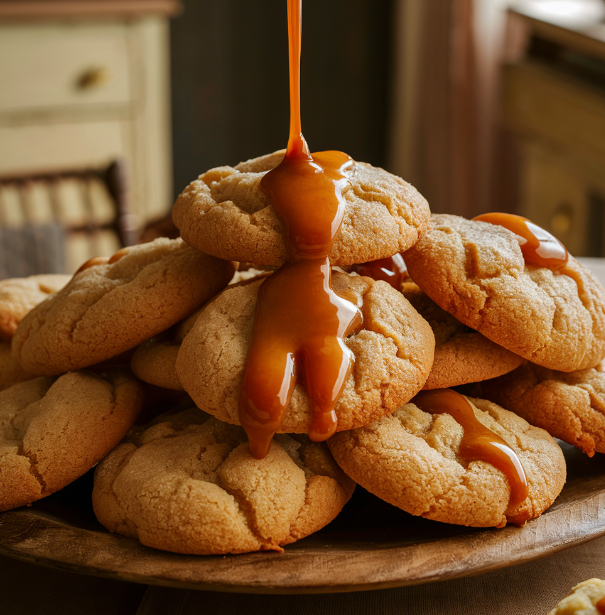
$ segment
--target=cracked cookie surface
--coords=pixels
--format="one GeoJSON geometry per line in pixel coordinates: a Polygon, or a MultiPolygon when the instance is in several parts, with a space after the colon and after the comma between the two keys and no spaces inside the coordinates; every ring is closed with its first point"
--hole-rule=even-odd
{"type": "Polygon", "coordinates": [[[86,472],[118,444],[133,424],[143,405],[144,393],[142,386],[128,373],[116,370],[102,376],[88,372],[73,372],[57,378],[47,377],[36,378],[13,386],[0,393],[0,512],[28,504],[59,490],[86,472]]]}
{"type": "MultiPolygon", "coordinates": [[[[283,158],[285,149],[274,153],[240,163],[234,167],[225,166],[209,170],[189,185],[179,197],[173,209],[173,220],[187,243],[205,252],[227,259],[252,262],[261,265],[280,266],[287,260],[283,225],[268,196],[261,190],[260,181],[267,172],[276,167],[283,158]]],[[[347,208],[343,222],[329,257],[332,265],[346,265],[370,261],[391,256],[412,246],[428,227],[430,213],[428,203],[415,188],[403,180],[383,170],[364,163],[356,163],[356,171],[349,188],[344,192],[347,208]]]]}
{"type": "Polygon", "coordinates": [[[468,383],[481,381],[496,377],[509,372],[517,367],[523,362],[523,358],[513,353],[466,326],[438,306],[414,283],[407,282],[402,285],[402,292],[411,304],[430,325],[435,336],[435,356],[431,371],[423,389],[426,390],[452,387],[468,383]]]}
{"type": "Polygon", "coordinates": [[[403,256],[412,278],[432,300],[463,323],[514,353],[543,366],[562,371],[571,371],[593,367],[605,357],[605,291],[594,275],[570,256],[568,264],[563,273],[526,265],[520,247],[521,238],[505,228],[493,224],[443,214],[431,216],[432,229],[403,256]]]}
{"type": "Polygon", "coordinates": [[[506,475],[485,461],[469,461],[459,455],[463,429],[449,414],[430,415],[411,403],[398,408],[393,414],[362,428],[336,434],[327,441],[334,458],[344,471],[363,487],[380,498],[412,514],[443,522],[476,527],[500,527],[516,519],[536,518],[553,503],[565,483],[566,467],[561,449],[546,431],[529,425],[524,419],[486,400],[468,398],[478,420],[502,438],[517,454],[524,468],[529,487],[528,498],[512,511],[507,511],[509,500],[509,484],[506,475]]]}
{"type": "MultiPolygon", "coordinates": [[[[339,431],[364,425],[390,412],[413,397],[422,387],[431,369],[434,350],[434,337],[430,327],[401,294],[385,282],[377,282],[369,278],[332,271],[332,282],[335,292],[357,304],[363,315],[363,329],[344,340],[355,356],[355,362],[335,407],[339,431]]],[[[238,400],[252,338],[257,294],[262,280],[255,280],[224,291],[206,307],[181,345],[176,366],[181,383],[201,409],[228,423],[239,424],[238,400]]],[[[310,401],[299,372],[292,397],[279,431],[283,433],[308,433],[313,415],[310,401]]]]}
{"type": "Polygon", "coordinates": [[[601,363],[595,367],[574,372],[558,372],[527,362],[511,373],[496,379],[481,383],[479,391],[485,397],[525,418],[530,423],[546,430],[553,436],[579,448],[592,457],[595,452],[605,453],[605,364],[601,363]]]}
{"type": "Polygon", "coordinates": [[[32,310],[21,322],[12,341],[13,352],[22,366],[34,375],[54,375],[90,366],[118,355],[167,329],[193,312],[205,301],[227,285],[233,274],[234,264],[201,253],[179,240],[158,239],[153,242],[127,248],[127,253],[115,262],[92,266],[76,274],[65,288],[32,310]]]}
{"type": "Polygon", "coordinates": [[[60,274],[43,274],[22,278],[13,278],[0,281],[0,340],[9,341],[13,336],[19,323],[30,310],[43,301],[50,295],[55,293],[65,286],[72,276],[60,274]]]}
{"type": "Polygon", "coordinates": [[[334,462],[325,444],[312,442],[305,436],[278,435],[272,443],[268,456],[259,461],[250,455],[244,428],[222,423],[195,408],[153,420],[149,426],[135,429],[96,469],[93,502],[95,513],[100,522],[111,531],[138,539],[145,545],[178,553],[205,554],[239,553],[260,550],[276,550],[318,530],[334,518],[351,496],[355,485],[334,462]]]}

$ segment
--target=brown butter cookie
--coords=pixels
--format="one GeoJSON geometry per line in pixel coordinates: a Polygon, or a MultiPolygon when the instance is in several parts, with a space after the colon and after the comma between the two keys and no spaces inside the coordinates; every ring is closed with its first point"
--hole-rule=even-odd
{"type": "Polygon", "coordinates": [[[479,333],[466,326],[438,306],[414,283],[407,282],[402,285],[402,292],[411,304],[430,325],[435,336],[435,356],[431,371],[423,389],[427,390],[453,387],[472,382],[477,382],[493,378],[512,371],[523,362],[523,358],[496,344],[479,333]]]}
{"type": "Polygon", "coordinates": [[[477,527],[500,527],[517,518],[537,517],[552,504],[565,483],[566,467],[561,449],[544,430],[531,426],[523,419],[488,401],[470,398],[470,402],[478,420],[506,441],[522,461],[529,487],[529,497],[507,516],[510,493],[508,479],[501,471],[485,461],[470,461],[460,456],[459,449],[464,430],[449,414],[430,415],[411,403],[396,410],[393,414],[362,428],[336,434],[327,441],[334,458],[344,471],[363,487],[380,498],[412,514],[442,522],[477,527]]]}
{"type": "Polygon", "coordinates": [[[0,340],[9,341],[13,336],[19,323],[31,309],[62,288],[69,282],[72,276],[59,274],[44,274],[31,276],[26,278],[13,278],[0,281],[0,340]]]}
{"type": "Polygon", "coordinates": [[[605,356],[605,291],[592,273],[571,257],[564,273],[526,265],[519,244],[520,238],[510,231],[497,225],[442,214],[432,216],[432,228],[421,240],[404,254],[406,264],[413,279],[432,300],[463,323],[516,354],[549,368],[564,371],[572,371],[594,366],[605,356]]]}
{"type": "MultiPolygon", "coordinates": [[[[334,291],[344,296],[354,296],[363,314],[363,329],[344,341],[354,354],[355,364],[335,407],[338,418],[338,430],[345,430],[364,425],[392,411],[415,395],[422,387],[430,371],[434,352],[434,338],[429,325],[418,314],[401,294],[384,282],[376,282],[368,277],[352,276],[334,271],[332,277],[334,291]]],[[[239,424],[238,400],[252,338],[257,295],[262,279],[227,289],[207,306],[182,344],[176,363],[178,376],[185,389],[201,409],[228,423],[239,424]]],[[[295,387],[280,433],[308,433],[312,419],[312,409],[305,386],[299,382],[295,387]]]]}
{"type": "Polygon", "coordinates": [[[176,359],[183,340],[193,326],[205,306],[203,306],[190,316],[159,336],[149,339],[138,347],[132,357],[130,365],[134,374],[144,382],[163,388],[179,391],[184,391],[176,371],[176,359]]]}
{"type": "Polygon", "coordinates": [[[543,428],[553,436],[579,448],[592,457],[595,452],[605,453],[605,366],[602,362],[594,368],[570,372],[558,372],[527,362],[513,372],[496,379],[480,383],[480,393],[485,397],[521,416],[533,425],[543,428]]]}
{"type": "Polygon", "coordinates": [[[133,424],[143,404],[144,393],[141,384],[125,372],[116,371],[102,376],[88,372],[74,372],[66,374],[57,379],[48,377],[36,378],[13,386],[0,393],[0,511],[28,504],[59,490],[86,472],[118,444],[133,424]]]}
{"type": "Polygon", "coordinates": [[[351,496],[355,484],[336,466],[325,444],[311,443],[306,436],[277,435],[266,458],[258,461],[250,455],[244,430],[209,417],[196,409],[158,419],[142,431],[135,431],[100,464],[95,473],[93,504],[97,519],[111,531],[137,538],[145,545],[178,553],[199,554],[238,553],[259,550],[277,550],[321,528],[334,518],[351,496]]]}
{"type": "MultiPolygon", "coordinates": [[[[285,149],[232,166],[220,167],[210,170],[191,183],[179,197],[173,209],[173,220],[187,243],[205,252],[222,258],[274,266],[282,265],[287,259],[283,225],[268,196],[261,190],[260,182],[265,173],[276,167],[283,158],[285,149]]],[[[428,226],[430,213],[428,203],[409,183],[383,170],[364,163],[357,163],[351,187],[344,193],[348,209],[330,255],[332,265],[349,265],[388,257],[413,245],[428,226]]]]}
{"type": "Polygon", "coordinates": [[[53,375],[90,366],[120,354],[165,330],[193,312],[205,301],[225,286],[233,275],[234,264],[201,253],[179,240],[158,239],[153,242],[132,247],[116,262],[92,266],[76,274],[66,287],[30,312],[21,323],[13,339],[12,346],[16,358],[25,369],[37,375],[53,375]]]}
{"type": "MultiPolygon", "coordinates": [[[[138,378],[149,384],[177,391],[184,391],[176,370],[176,360],[183,340],[192,328],[200,314],[207,304],[205,304],[190,316],[167,331],[141,344],[133,354],[131,362],[131,369],[138,378]]],[[[250,268],[244,271],[236,271],[229,285],[241,285],[258,276],[264,276],[268,273],[250,268]]]]}

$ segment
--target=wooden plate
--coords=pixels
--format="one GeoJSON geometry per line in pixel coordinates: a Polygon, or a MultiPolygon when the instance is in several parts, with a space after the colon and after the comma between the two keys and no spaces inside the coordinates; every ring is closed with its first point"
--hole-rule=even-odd
{"type": "Polygon", "coordinates": [[[379,500],[360,488],[338,518],[323,530],[286,548],[283,554],[269,552],[227,556],[182,556],[141,546],[137,541],[109,533],[96,522],[90,504],[92,471],[62,491],[29,507],[0,514],[0,553],[28,561],[78,572],[143,583],[220,591],[264,593],[313,593],[354,591],[411,585],[477,574],[539,558],[605,534],[605,455],[597,455],[591,459],[567,445],[562,444],[568,464],[568,481],[561,495],[548,511],[522,528],[510,526],[500,530],[480,530],[448,525],[413,517],[379,500]]]}

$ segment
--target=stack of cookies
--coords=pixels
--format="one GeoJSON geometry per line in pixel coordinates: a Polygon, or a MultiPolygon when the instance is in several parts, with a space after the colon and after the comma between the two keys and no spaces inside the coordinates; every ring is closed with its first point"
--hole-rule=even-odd
{"type": "Polygon", "coordinates": [[[337,433],[324,443],[309,440],[312,411],[303,373],[299,374],[288,410],[265,458],[253,458],[239,420],[239,396],[253,334],[256,301],[261,283],[287,258],[283,226],[259,181],[282,160],[283,151],[232,166],[212,169],[190,184],[175,204],[173,215],[182,239],[160,239],[87,262],[70,280],[7,282],[7,301],[0,282],[0,419],[0,511],[27,504],[59,490],[98,463],[92,497],[96,517],[108,529],[154,547],[180,553],[211,554],[280,549],[330,523],[352,495],[355,483],[407,512],[444,522],[480,527],[520,524],[543,513],[565,484],[565,461],[552,434],[588,452],[605,452],[605,378],[599,365],[605,356],[605,291],[588,271],[571,258],[563,273],[525,263],[521,237],[498,225],[430,213],[427,202],[411,185],[384,171],[359,162],[346,194],[347,211],[331,255],[333,290],[360,308],[364,324],[344,340],[356,359],[335,408],[338,419],[337,433]],[[516,459],[526,482],[522,499],[516,498],[509,473],[488,457],[468,454],[464,427],[454,414],[427,411],[421,392],[464,386],[474,397],[451,393],[468,405],[473,420],[516,459]],[[353,266],[402,253],[410,274],[404,283],[394,285],[349,271],[353,266]],[[27,303],[16,288],[38,284],[41,295],[27,303]],[[238,261],[253,265],[237,273],[238,261]]]}

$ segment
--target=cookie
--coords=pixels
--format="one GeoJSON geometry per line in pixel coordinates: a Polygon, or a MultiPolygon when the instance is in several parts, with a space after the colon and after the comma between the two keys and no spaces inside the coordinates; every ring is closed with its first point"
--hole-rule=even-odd
{"type": "Polygon", "coordinates": [[[553,436],[579,448],[592,457],[595,452],[605,453],[605,364],[601,363],[595,367],[569,373],[550,370],[531,363],[527,362],[509,374],[480,384],[481,395],[510,410],[521,416],[533,425],[543,428],[553,436]]]}
{"type": "Polygon", "coordinates": [[[58,378],[44,377],[17,384],[0,393],[0,512],[29,504],[62,488],[89,470],[120,442],[135,420],[143,404],[144,393],[141,384],[125,371],[116,371],[102,376],[89,372],[72,372],[58,378]]]}
{"type": "Polygon", "coordinates": [[[12,353],[11,348],[9,343],[0,341],[0,391],[10,387],[15,384],[28,380],[34,377],[23,369],[18,363],[12,353]]]}
{"type": "Polygon", "coordinates": [[[158,239],[153,242],[132,247],[119,252],[107,262],[93,265],[76,274],[66,287],[32,310],[19,325],[12,342],[13,351],[18,361],[26,370],[38,375],[53,375],[90,366],[115,356],[158,334],[194,312],[202,303],[222,289],[232,279],[234,264],[200,253],[180,240],[158,239]]]}
{"type": "Polygon", "coordinates": [[[0,340],[10,341],[14,334],[18,325],[26,314],[34,307],[43,301],[49,296],[64,287],[70,280],[72,276],[59,274],[44,274],[21,278],[4,279],[0,281],[0,340]]]}
{"type": "Polygon", "coordinates": [[[435,355],[432,369],[424,386],[424,390],[447,388],[473,382],[477,382],[493,378],[512,371],[523,362],[523,358],[496,344],[479,333],[471,329],[440,308],[414,283],[406,282],[401,287],[402,292],[411,304],[430,325],[435,336],[435,355]]]}
{"type": "Polygon", "coordinates": [[[442,522],[477,527],[501,527],[509,521],[517,523],[540,515],[556,498],[565,483],[566,468],[562,450],[544,430],[531,426],[522,418],[488,401],[470,398],[476,419],[503,439],[515,452],[523,465],[529,488],[529,497],[513,510],[507,510],[511,491],[507,477],[492,465],[484,461],[469,461],[460,455],[460,445],[464,430],[450,414],[433,415],[419,409],[413,401],[397,409],[393,414],[362,428],[336,434],[327,443],[335,459],[344,471],[363,487],[380,498],[412,514],[442,522]]]}
{"type": "MultiPolygon", "coordinates": [[[[146,341],[137,348],[130,363],[133,373],[144,382],[160,387],[178,391],[184,391],[176,371],[176,360],[182,341],[192,328],[201,312],[205,307],[204,305],[185,320],[159,335],[146,341]]],[[[253,268],[249,268],[242,271],[236,271],[229,284],[233,285],[243,283],[260,276],[264,276],[268,273],[253,268]]]]}
{"type": "MultiPolygon", "coordinates": [[[[283,225],[270,200],[260,187],[261,178],[280,163],[286,150],[280,151],[241,163],[233,167],[225,166],[209,170],[191,183],[179,197],[173,209],[173,220],[187,243],[205,252],[222,258],[265,265],[278,266],[284,263],[287,257],[283,225]]],[[[364,163],[356,163],[356,170],[349,189],[344,193],[347,210],[329,258],[333,265],[348,265],[388,257],[413,245],[428,226],[430,213],[428,203],[409,183],[383,170],[364,163]]]]}
{"type": "MultiPolygon", "coordinates": [[[[434,336],[428,324],[400,293],[384,282],[376,282],[366,277],[352,276],[334,271],[332,277],[333,288],[341,296],[353,297],[363,314],[363,329],[344,340],[355,357],[355,363],[335,407],[339,430],[346,430],[366,424],[392,411],[415,395],[422,387],[431,369],[434,349],[434,336]]],[[[257,294],[262,280],[256,280],[225,290],[206,307],[183,342],[177,358],[176,368],[180,381],[199,408],[228,423],[239,424],[238,400],[252,338],[257,294]]],[[[280,429],[281,433],[308,433],[312,420],[312,410],[308,394],[299,377],[280,429]]]]}
{"type": "Polygon", "coordinates": [[[135,350],[130,363],[133,373],[144,382],[163,388],[179,391],[184,391],[176,371],[176,359],[183,340],[195,323],[203,308],[200,308],[189,317],[162,334],[146,341],[135,350]]]}
{"type": "Polygon", "coordinates": [[[597,578],[593,578],[582,582],[572,588],[571,593],[558,604],[548,615],[601,615],[605,609],[605,581],[597,578]],[[601,610],[597,607],[598,601],[602,601],[600,605],[601,610]]]}
{"type": "Polygon", "coordinates": [[[573,371],[594,366],[605,357],[605,291],[592,273],[571,257],[562,273],[526,265],[520,247],[521,238],[505,228],[484,222],[467,220],[453,215],[433,215],[431,230],[415,245],[403,255],[412,278],[432,300],[463,323],[514,353],[543,366],[562,371],[573,371]]]}
{"type": "Polygon", "coordinates": [[[100,464],[95,472],[93,506],[98,520],[112,532],[139,539],[145,545],[178,553],[195,554],[239,553],[260,550],[276,550],[320,529],[334,518],[351,496],[355,485],[336,465],[324,443],[313,443],[305,436],[277,435],[266,458],[259,461],[250,455],[243,428],[225,424],[195,409],[164,417],[142,431],[135,431],[100,464]]]}

